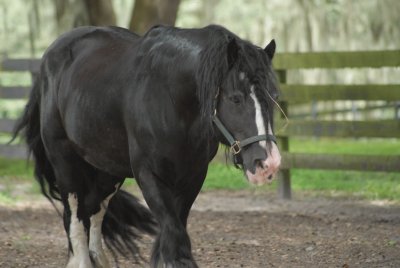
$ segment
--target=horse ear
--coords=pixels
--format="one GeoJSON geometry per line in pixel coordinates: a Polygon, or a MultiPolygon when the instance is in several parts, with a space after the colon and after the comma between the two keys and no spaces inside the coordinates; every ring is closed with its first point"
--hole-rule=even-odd
{"type": "Polygon", "coordinates": [[[269,44],[265,47],[264,51],[267,53],[268,57],[272,60],[273,57],[275,53],[276,45],[275,41],[276,40],[272,39],[269,44]]]}
{"type": "Polygon", "coordinates": [[[229,42],[227,48],[227,54],[228,66],[230,70],[236,61],[238,57],[238,54],[239,48],[236,42],[235,38],[232,38],[229,42]]]}

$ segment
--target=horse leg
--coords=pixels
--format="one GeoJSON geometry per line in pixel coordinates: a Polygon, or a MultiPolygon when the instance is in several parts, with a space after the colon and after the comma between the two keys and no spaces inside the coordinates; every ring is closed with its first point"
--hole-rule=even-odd
{"type": "Polygon", "coordinates": [[[185,227],[182,223],[175,207],[174,200],[174,195],[171,189],[169,189],[150,169],[143,169],[135,173],[137,175],[137,180],[142,191],[144,197],[149,207],[159,224],[160,230],[153,247],[153,250],[151,260],[151,267],[197,267],[192,255],[191,250],[190,240],[185,227]]]}
{"type": "Polygon", "coordinates": [[[79,177],[82,183],[81,189],[76,192],[69,190],[67,202],[67,212],[64,217],[66,230],[69,236],[71,255],[67,267],[70,268],[77,267],[81,268],[92,267],[92,263],[97,268],[108,268],[110,266],[102,246],[102,224],[104,216],[106,212],[109,201],[118,190],[124,179],[111,176],[96,170],[87,164],[82,163],[82,167],[86,166],[86,172],[79,177]]]}
{"type": "Polygon", "coordinates": [[[103,249],[102,240],[102,223],[110,200],[118,190],[124,179],[113,177],[104,173],[99,173],[96,177],[95,183],[88,194],[85,203],[87,211],[90,216],[89,247],[89,252],[91,259],[94,263],[96,268],[106,268],[110,267],[108,260],[103,249]]]}
{"type": "MultiPolygon", "coordinates": [[[[74,161],[75,165],[68,168],[69,171],[74,171],[70,178],[78,178],[78,184],[73,181],[69,180],[63,184],[59,182],[60,191],[62,192],[62,196],[66,196],[65,200],[64,225],[67,231],[69,237],[70,257],[67,267],[70,268],[77,267],[81,268],[92,267],[92,263],[97,268],[106,268],[110,267],[102,246],[102,223],[109,201],[116,192],[123,181],[123,179],[110,176],[95,169],[82,160],[78,161],[78,156],[74,156],[74,161]],[[80,173],[79,170],[85,172],[80,173]],[[80,166],[78,171],[77,166],[80,166]]],[[[66,172],[58,160],[57,173],[61,173],[62,169],[66,172]]],[[[62,178],[66,178],[65,173],[62,178]]]]}
{"type": "Polygon", "coordinates": [[[176,210],[178,214],[183,225],[186,229],[187,219],[189,215],[190,210],[196,198],[200,191],[206,176],[207,169],[203,169],[205,170],[200,170],[197,174],[193,174],[186,179],[191,182],[181,187],[178,186],[179,190],[175,194],[175,204],[176,210]]]}
{"type": "Polygon", "coordinates": [[[64,205],[64,226],[68,236],[70,257],[67,266],[69,268],[84,268],[93,267],[89,256],[88,237],[88,233],[90,222],[85,204],[85,198],[90,187],[88,183],[95,174],[93,168],[82,159],[74,150],[74,148],[67,139],[53,139],[48,136],[43,135],[47,155],[54,171],[58,188],[64,205]],[[56,147],[56,151],[51,149],[56,147]]]}
{"type": "Polygon", "coordinates": [[[77,212],[81,210],[81,203],[82,199],[78,197],[77,193],[68,193],[68,205],[70,212],[70,218],[69,222],[68,231],[69,239],[71,247],[71,252],[69,260],[67,266],[69,268],[76,267],[83,268],[92,267],[92,265],[89,256],[89,251],[87,245],[88,238],[87,235],[87,229],[84,224],[81,216],[79,212],[77,212]]]}

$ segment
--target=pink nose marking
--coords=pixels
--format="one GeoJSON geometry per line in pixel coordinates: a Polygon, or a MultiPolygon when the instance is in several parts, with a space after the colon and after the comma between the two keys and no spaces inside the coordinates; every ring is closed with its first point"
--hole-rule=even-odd
{"type": "Polygon", "coordinates": [[[281,156],[277,147],[275,143],[272,143],[270,151],[267,151],[267,159],[262,162],[262,165],[256,167],[256,170],[254,174],[252,173],[248,170],[246,172],[247,177],[250,182],[257,185],[261,185],[267,183],[271,183],[272,179],[279,169],[281,162],[281,156]]]}

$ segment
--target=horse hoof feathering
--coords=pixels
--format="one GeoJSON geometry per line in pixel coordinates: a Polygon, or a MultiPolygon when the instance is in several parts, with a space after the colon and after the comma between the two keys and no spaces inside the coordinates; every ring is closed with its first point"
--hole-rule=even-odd
{"type": "Polygon", "coordinates": [[[136,242],[142,232],[155,236],[150,262],[151,267],[197,267],[191,251],[191,243],[186,228],[189,211],[203,184],[209,163],[215,155],[220,143],[229,146],[236,166],[242,169],[250,183],[258,184],[269,183],[279,168],[281,159],[273,132],[273,110],[278,94],[277,84],[272,65],[275,48],[273,39],[264,49],[240,38],[221,26],[212,25],[201,29],[184,29],[161,26],[153,27],[143,37],[119,27],[80,27],[60,36],[44,53],[40,68],[23,115],[15,127],[14,138],[22,131],[35,161],[35,175],[45,196],[52,202],[59,200],[64,205],[63,218],[68,241],[69,257],[66,267],[110,267],[103,248],[103,239],[115,258],[116,253],[140,259],[136,242]],[[121,189],[125,178],[135,178],[149,207],[143,206],[134,196],[121,189]]]}

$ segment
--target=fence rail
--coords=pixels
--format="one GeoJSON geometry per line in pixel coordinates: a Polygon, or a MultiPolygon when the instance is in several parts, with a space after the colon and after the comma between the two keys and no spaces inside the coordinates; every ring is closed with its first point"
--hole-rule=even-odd
{"type": "Polygon", "coordinates": [[[391,101],[400,99],[400,84],[392,84],[388,85],[382,84],[354,85],[315,85],[293,84],[283,84],[281,86],[282,94],[281,99],[290,103],[313,101],[316,100],[320,101],[343,100],[380,100],[391,101]]]}
{"type": "Polygon", "coordinates": [[[26,159],[28,156],[27,150],[26,146],[20,145],[14,145],[0,144],[0,156],[12,159],[26,159]]]}
{"type": "Polygon", "coordinates": [[[39,71],[40,67],[40,60],[38,59],[10,59],[6,58],[1,61],[0,67],[0,71],[23,71],[27,72],[36,73],[39,71]]]}
{"type": "MultiPolygon", "coordinates": [[[[290,183],[290,168],[317,169],[348,170],[400,172],[400,153],[396,155],[336,155],[324,153],[312,154],[290,152],[289,139],[297,136],[316,137],[330,137],[355,138],[359,137],[370,138],[400,138],[400,120],[381,120],[347,121],[321,120],[315,118],[307,119],[300,117],[293,117],[287,129],[277,134],[283,155],[283,165],[280,180],[279,192],[282,198],[290,198],[291,194],[290,183]]],[[[298,103],[314,103],[318,101],[355,100],[373,101],[378,100],[393,102],[400,101],[400,84],[368,84],[346,85],[341,84],[319,85],[295,84],[287,83],[287,73],[293,70],[318,68],[316,69],[366,68],[400,67],[400,49],[390,51],[333,52],[309,53],[292,53],[278,54],[274,61],[274,65],[278,72],[281,84],[282,98],[281,105],[290,119],[290,107],[298,103]]]]}
{"type": "MultiPolygon", "coordinates": [[[[362,138],[360,137],[391,138],[400,138],[400,120],[385,120],[363,121],[345,121],[323,120],[309,120],[299,119],[297,120],[291,120],[287,128],[280,132],[276,133],[280,137],[296,136],[311,137],[309,136],[320,137],[339,137],[343,138],[347,137],[362,138]]],[[[278,126],[283,124],[278,121],[278,126]]]]}
{"type": "Polygon", "coordinates": [[[283,169],[297,168],[308,169],[346,170],[367,171],[397,172],[400,172],[400,156],[387,155],[387,156],[364,155],[328,154],[318,154],[296,153],[292,153],[284,152],[283,155],[284,160],[282,166],[283,169]]]}
{"type": "Polygon", "coordinates": [[[13,130],[14,126],[16,122],[16,120],[12,119],[0,119],[0,132],[11,133],[13,130]]]}
{"type": "Polygon", "coordinates": [[[281,70],[304,69],[319,68],[323,69],[342,68],[369,68],[392,67],[400,67],[400,50],[388,50],[386,51],[368,51],[346,52],[318,52],[296,53],[285,53],[277,54],[274,60],[274,65],[276,69],[281,70]]]}
{"type": "MultiPolygon", "coordinates": [[[[6,58],[1,60],[0,61],[0,75],[2,71],[3,72],[30,72],[33,78],[39,70],[40,66],[40,60],[36,59],[10,59],[6,58]]],[[[6,86],[0,85],[0,100],[13,100],[26,99],[29,95],[31,88],[30,86],[19,86],[21,85],[6,86]]],[[[27,149],[24,145],[16,144],[18,145],[0,144],[0,156],[9,158],[14,159],[26,159],[28,155],[27,153],[27,149]]],[[[0,133],[5,133],[9,134],[13,131],[16,120],[7,118],[0,118],[0,133]]]]}
{"type": "Polygon", "coordinates": [[[23,99],[28,97],[31,87],[17,86],[7,86],[5,87],[0,87],[0,99],[23,99]]]}

